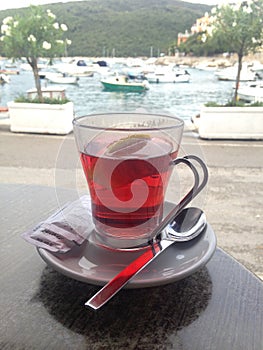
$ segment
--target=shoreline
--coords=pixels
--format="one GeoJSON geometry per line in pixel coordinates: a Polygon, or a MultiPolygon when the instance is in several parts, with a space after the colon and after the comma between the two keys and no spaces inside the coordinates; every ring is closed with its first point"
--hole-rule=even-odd
{"type": "MultiPolygon", "coordinates": [[[[173,56],[166,56],[157,58],[157,64],[165,65],[166,64],[174,64],[192,67],[194,68],[201,64],[207,63],[208,67],[215,68],[226,68],[232,66],[238,62],[238,58],[236,54],[226,55],[218,55],[209,57],[203,56],[198,57],[196,56],[183,56],[179,55],[173,56]]],[[[243,62],[251,63],[257,61],[263,65],[263,52],[258,52],[260,53],[252,54],[248,55],[243,58],[243,62]]]]}

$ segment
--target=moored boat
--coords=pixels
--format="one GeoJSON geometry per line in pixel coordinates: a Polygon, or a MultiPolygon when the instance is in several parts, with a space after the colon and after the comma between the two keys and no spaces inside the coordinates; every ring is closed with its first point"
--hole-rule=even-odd
{"type": "Polygon", "coordinates": [[[99,66],[92,63],[87,63],[85,60],[81,59],[73,59],[73,60],[67,63],[56,64],[54,67],[58,72],[72,76],[89,76],[87,77],[93,76],[94,72],[96,71],[95,67],[99,66]]]}
{"type": "Polygon", "coordinates": [[[8,76],[5,74],[0,74],[0,85],[2,85],[6,83],[9,83],[10,81],[9,76],[8,76]]]}
{"type": "Polygon", "coordinates": [[[2,74],[9,75],[16,75],[20,73],[19,70],[4,69],[0,69],[0,73],[2,74]]]}
{"type": "Polygon", "coordinates": [[[186,83],[190,82],[190,75],[188,71],[187,70],[175,68],[160,67],[155,70],[157,71],[147,74],[145,74],[145,76],[149,82],[150,83],[186,83]]]}
{"type": "Polygon", "coordinates": [[[0,120],[2,125],[9,125],[9,110],[7,106],[0,106],[0,120]]]}
{"type": "Polygon", "coordinates": [[[263,82],[261,81],[256,81],[258,82],[248,83],[250,84],[241,85],[238,90],[238,98],[243,101],[252,103],[259,102],[263,102],[263,82]]]}
{"type": "MultiPolygon", "coordinates": [[[[219,71],[215,72],[216,77],[217,75],[218,80],[229,81],[236,81],[237,75],[237,65],[232,66],[234,67],[228,67],[219,71]]],[[[240,74],[240,81],[252,81],[256,80],[257,76],[256,72],[252,71],[247,65],[243,64],[243,67],[240,74]]]]}
{"type": "Polygon", "coordinates": [[[104,79],[101,80],[101,84],[102,84],[105,90],[115,91],[134,92],[143,92],[149,89],[149,85],[147,80],[138,81],[134,80],[130,80],[127,76],[123,75],[119,76],[118,74],[117,76],[115,76],[104,79]]]}
{"type": "Polygon", "coordinates": [[[77,84],[79,79],[78,77],[73,76],[69,76],[61,74],[57,74],[51,73],[53,74],[46,74],[45,78],[49,83],[62,84],[77,84]]]}

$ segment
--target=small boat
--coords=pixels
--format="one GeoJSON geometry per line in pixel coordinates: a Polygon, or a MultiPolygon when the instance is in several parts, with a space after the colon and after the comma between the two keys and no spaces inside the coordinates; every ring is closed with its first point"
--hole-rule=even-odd
{"type": "Polygon", "coordinates": [[[162,67],[163,68],[160,68],[156,69],[156,71],[152,73],[146,74],[145,75],[149,83],[186,83],[190,82],[190,75],[188,71],[183,69],[162,67]]]}
{"type": "Polygon", "coordinates": [[[207,71],[216,71],[218,69],[218,65],[217,67],[216,63],[212,62],[201,62],[197,64],[194,67],[195,69],[207,71]]]}
{"type": "Polygon", "coordinates": [[[238,99],[247,102],[252,103],[259,102],[263,102],[263,83],[262,81],[259,81],[251,83],[245,85],[241,85],[238,90],[238,99]]]}
{"type": "Polygon", "coordinates": [[[9,60],[5,62],[5,67],[8,68],[17,68],[17,63],[16,63],[13,61],[9,60]]]}
{"type": "MultiPolygon", "coordinates": [[[[228,67],[220,71],[215,72],[216,77],[217,75],[218,80],[227,81],[236,81],[237,75],[237,65],[232,66],[234,67],[228,67]]],[[[240,77],[240,81],[252,81],[256,80],[257,76],[256,72],[252,71],[248,66],[243,64],[243,67],[241,71],[240,77]]]]}
{"type": "Polygon", "coordinates": [[[0,74],[0,85],[2,85],[6,83],[9,83],[10,81],[9,76],[8,76],[5,74],[0,74]]]}
{"type": "MultiPolygon", "coordinates": [[[[32,69],[30,65],[31,64],[25,63],[21,63],[20,68],[23,71],[31,71],[32,69]]],[[[46,69],[47,67],[47,63],[42,63],[40,62],[37,65],[39,70],[40,69],[46,69]]]]}
{"type": "Polygon", "coordinates": [[[74,59],[68,63],[66,63],[56,64],[54,67],[58,72],[72,76],[83,76],[92,77],[95,71],[96,71],[95,67],[99,67],[97,64],[89,63],[82,59],[76,60],[78,59],[74,59]]]}
{"type": "Polygon", "coordinates": [[[8,125],[8,127],[10,123],[9,114],[9,110],[7,106],[0,106],[0,121],[2,125],[8,125]]]}
{"type": "Polygon", "coordinates": [[[92,77],[94,76],[94,72],[92,71],[88,71],[80,72],[82,71],[78,72],[76,71],[72,73],[70,73],[71,76],[80,77],[92,77]]]}
{"type": "Polygon", "coordinates": [[[55,71],[45,70],[41,70],[41,68],[38,72],[38,74],[40,78],[41,79],[45,79],[47,75],[48,76],[50,77],[53,76],[63,76],[63,74],[55,71]]]}
{"type": "Polygon", "coordinates": [[[253,63],[251,67],[251,70],[256,73],[257,78],[259,79],[263,79],[263,64],[257,61],[253,62],[253,63]]]}
{"type": "Polygon", "coordinates": [[[2,69],[0,69],[0,73],[2,74],[9,75],[18,75],[20,73],[19,70],[2,69]]]}
{"type": "Polygon", "coordinates": [[[134,92],[143,92],[149,89],[149,84],[147,80],[138,81],[133,79],[131,80],[125,75],[119,75],[111,77],[101,80],[101,82],[105,90],[115,91],[134,92]]]}
{"type": "Polygon", "coordinates": [[[53,74],[47,74],[46,73],[45,78],[49,83],[62,84],[77,84],[79,79],[78,77],[72,76],[68,76],[64,74],[57,74],[51,73],[53,74]]]}
{"type": "Polygon", "coordinates": [[[8,107],[6,106],[0,106],[0,114],[1,118],[3,115],[8,113],[8,107]]]}

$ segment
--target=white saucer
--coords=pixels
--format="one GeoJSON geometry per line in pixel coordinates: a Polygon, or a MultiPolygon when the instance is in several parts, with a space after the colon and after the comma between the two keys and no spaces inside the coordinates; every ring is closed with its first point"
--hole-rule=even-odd
{"type": "MultiPolygon", "coordinates": [[[[125,288],[142,288],[156,286],[174,282],[184,278],[192,274],[206,264],[212,256],[216,248],[216,237],[209,223],[206,229],[200,236],[189,242],[181,243],[175,243],[166,250],[127,284],[125,288]]],[[[38,252],[45,262],[59,272],[67,276],[80,281],[96,285],[104,285],[132,261],[142,253],[142,251],[137,251],[133,252],[127,251],[114,251],[97,246],[87,241],[79,247],[74,247],[70,252],[63,254],[53,253],[38,247],[38,252]]]]}

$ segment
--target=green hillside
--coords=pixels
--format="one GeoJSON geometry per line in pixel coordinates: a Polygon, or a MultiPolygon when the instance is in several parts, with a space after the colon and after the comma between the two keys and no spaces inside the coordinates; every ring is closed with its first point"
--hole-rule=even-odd
{"type": "MultiPolygon", "coordinates": [[[[173,0],[89,0],[91,1],[63,3],[46,5],[44,7],[50,9],[57,17],[59,21],[67,24],[69,28],[67,34],[67,38],[72,40],[72,45],[68,47],[68,56],[150,56],[150,54],[156,55],[161,52],[168,53],[169,46],[176,41],[178,32],[183,32],[191,27],[198,17],[202,17],[210,8],[209,6],[193,4],[185,2],[173,0]]],[[[18,9],[16,10],[10,10],[0,11],[0,22],[7,16],[14,16],[15,13],[25,13],[27,9],[18,9]]]]}

